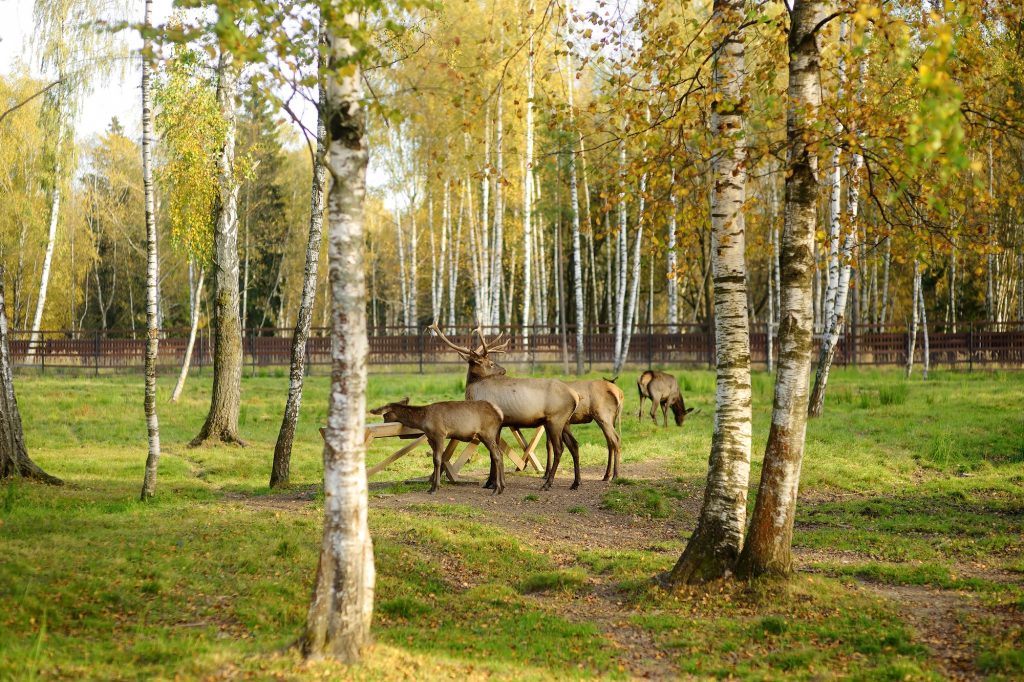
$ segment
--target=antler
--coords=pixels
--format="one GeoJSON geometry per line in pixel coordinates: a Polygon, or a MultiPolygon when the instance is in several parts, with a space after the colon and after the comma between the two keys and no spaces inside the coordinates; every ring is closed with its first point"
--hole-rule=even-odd
{"type": "Polygon", "coordinates": [[[481,342],[482,354],[486,355],[490,353],[505,353],[509,344],[512,339],[507,339],[500,345],[494,345],[500,340],[503,335],[502,331],[492,341],[492,346],[489,347],[481,329],[478,327],[475,331],[481,342]]]}
{"type": "Polygon", "coordinates": [[[472,355],[475,352],[466,347],[457,345],[446,337],[439,328],[436,320],[428,328],[446,345],[461,355],[466,356],[472,355]]]}

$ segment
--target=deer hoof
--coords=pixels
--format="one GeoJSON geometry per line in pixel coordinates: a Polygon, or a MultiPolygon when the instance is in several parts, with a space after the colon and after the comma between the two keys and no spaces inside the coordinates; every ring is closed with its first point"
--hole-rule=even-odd
{"type": "Polygon", "coordinates": [[[575,482],[570,486],[570,490],[575,490],[579,489],[580,485],[580,483],[579,482],[575,482]]]}
{"type": "Polygon", "coordinates": [[[433,486],[428,490],[428,494],[432,495],[436,493],[438,489],[438,487],[437,486],[433,486]]]}

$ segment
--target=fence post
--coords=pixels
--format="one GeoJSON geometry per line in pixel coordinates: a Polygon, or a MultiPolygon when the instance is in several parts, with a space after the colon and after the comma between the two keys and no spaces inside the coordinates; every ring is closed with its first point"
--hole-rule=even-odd
{"type": "Polygon", "coordinates": [[[972,319],[969,326],[969,344],[968,353],[969,373],[973,371],[974,338],[974,323],[972,319]]]}
{"type": "Polygon", "coordinates": [[[40,335],[40,341],[42,345],[42,351],[40,355],[41,361],[41,375],[45,374],[45,357],[46,349],[45,336],[46,332],[42,331],[40,335]]]}
{"type": "Polygon", "coordinates": [[[648,370],[652,369],[653,365],[653,326],[649,321],[648,326],[648,370]]]}
{"type": "Polygon", "coordinates": [[[419,351],[419,373],[422,375],[424,372],[424,358],[425,342],[424,333],[418,333],[419,351]]]}
{"type": "Polygon", "coordinates": [[[96,331],[94,334],[94,363],[95,375],[98,376],[99,368],[100,346],[100,332],[96,331]]]}

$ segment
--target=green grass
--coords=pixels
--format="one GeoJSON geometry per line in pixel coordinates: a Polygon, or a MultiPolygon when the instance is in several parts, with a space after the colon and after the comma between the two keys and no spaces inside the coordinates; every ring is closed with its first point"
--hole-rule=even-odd
{"type": "MultiPolygon", "coordinates": [[[[29,451],[40,465],[69,482],[62,489],[15,481],[0,486],[0,679],[304,678],[415,679],[494,677],[529,679],[630,676],[625,648],[648,637],[678,676],[772,679],[938,679],[940,666],[898,605],[876,596],[864,584],[946,590],[998,614],[1024,611],[1024,373],[933,373],[928,382],[905,382],[897,371],[835,370],[824,416],[809,425],[793,546],[811,569],[788,582],[725,583],[666,596],[649,579],[671,567],[684,545],[704,483],[713,417],[714,377],[709,371],[677,371],[688,405],[702,409],[678,429],[636,419],[636,388],[624,377],[623,474],[615,486],[587,479],[583,487],[601,486],[593,504],[569,503],[566,518],[578,527],[544,539],[529,527],[548,523],[549,493],[515,491],[486,501],[517,514],[522,533],[497,523],[486,507],[437,498],[384,507],[383,503],[426,491],[427,484],[401,482],[430,472],[427,455],[405,456],[381,478],[394,483],[371,490],[371,516],[378,572],[374,650],[366,665],[347,672],[325,663],[307,667],[287,648],[302,632],[320,540],[322,506],[320,425],[326,420],[327,377],[309,377],[293,457],[291,491],[268,491],[269,464],[287,388],[284,372],[244,379],[241,429],[251,447],[187,448],[208,407],[209,375],[192,377],[179,404],[167,403],[172,377],[161,380],[159,402],[163,450],[157,496],[150,504],[137,503],[146,445],[141,376],[69,377],[18,375],[17,384],[29,451]],[[673,524],[679,533],[635,545],[597,544],[580,534],[595,522],[620,526],[673,524]],[[643,462],[654,462],[657,475],[635,475],[643,462]],[[619,636],[623,628],[644,632],[644,637],[619,636]]],[[[978,672],[1010,680],[1023,672],[1021,631],[981,620],[963,631],[978,672]]],[[[371,407],[408,394],[414,403],[461,397],[464,378],[454,374],[372,376],[367,397],[371,407]]],[[[772,379],[761,372],[754,376],[753,493],[771,415],[772,379]]],[[[602,471],[607,453],[599,429],[578,427],[583,466],[602,471]]],[[[377,441],[367,455],[371,466],[394,449],[393,442],[377,441]]],[[[482,478],[488,458],[478,456],[467,470],[482,478]]]]}

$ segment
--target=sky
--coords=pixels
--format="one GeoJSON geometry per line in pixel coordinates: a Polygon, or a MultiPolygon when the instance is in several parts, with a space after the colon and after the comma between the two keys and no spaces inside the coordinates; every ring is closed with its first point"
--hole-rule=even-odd
{"type": "MultiPolygon", "coordinates": [[[[76,135],[81,141],[106,130],[115,115],[130,134],[137,137],[140,133],[141,105],[140,98],[141,70],[138,60],[131,60],[130,66],[122,73],[116,72],[108,82],[97,83],[93,91],[82,104],[76,124],[76,135]]],[[[33,10],[34,0],[0,0],[0,73],[7,74],[16,68],[19,62],[27,63],[33,75],[42,76],[38,57],[34,54],[31,40],[33,33],[33,10]]],[[[171,11],[172,0],[153,0],[154,23],[161,23],[167,19],[171,11]]],[[[125,32],[125,38],[131,47],[139,49],[142,40],[130,32],[125,32]]],[[[139,13],[137,19],[141,20],[142,2],[137,2],[139,13]]]]}

